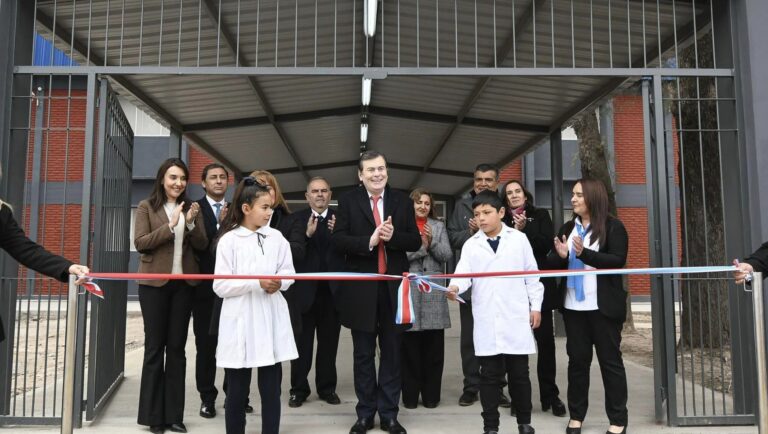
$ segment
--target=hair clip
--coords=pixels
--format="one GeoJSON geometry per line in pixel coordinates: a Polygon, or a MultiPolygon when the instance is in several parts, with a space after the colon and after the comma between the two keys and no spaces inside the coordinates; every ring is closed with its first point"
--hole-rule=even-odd
{"type": "Polygon", "coordinates": [[[259,187],[263,189],[268,189],[268,188],[265,184],[261,183],[258,179],[252,176],[247,176],[242,179],[244,186],[255,186],[259,187]]]}

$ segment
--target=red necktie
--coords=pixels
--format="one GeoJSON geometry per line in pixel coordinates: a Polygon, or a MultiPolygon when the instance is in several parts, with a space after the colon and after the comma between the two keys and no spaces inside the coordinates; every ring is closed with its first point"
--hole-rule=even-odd
{"type": "MultiPolygon", "coordinates": [[[[384,241],[380,240],[378,244],[378,274],[385,274],[387,269],[386,265],[384,241]]],[[[373,201],[373,210],[372,208],[375,223],[378,228],[382,223],[381,217],[379,213],[377,204],[381,197],[380,195],[372,195],[371,197],[373,201]]]]}

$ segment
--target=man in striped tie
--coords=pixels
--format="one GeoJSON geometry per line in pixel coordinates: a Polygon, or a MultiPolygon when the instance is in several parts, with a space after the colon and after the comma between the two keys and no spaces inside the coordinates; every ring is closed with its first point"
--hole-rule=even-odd
{"type": "MultiPolygon", "coordinates": [[[[212,280],[205,280],[194,288],[195,292],[192,311],[193,329],[195,335],[196,355],[195,374],[197,389],[201,399],[200,416],[207,418],[212,418],[216,416],[215,402],[218,392],[215,386],[217,334],[210,334],[210,327],[214,302],[217,298],[212,289],[212,280]]],[[[228,184],[228,172],[222,164],[212,163],[204,167],[202,174],[202,187],[206,195],[197,201],[203,216],[204,225],[209,244],[206,248],[195,252],[199,260],[200,272],[206,274],[213,274],[215,265],[215,257],[211,252],[209,248],[210,243],[215,239],[219,224],[226,207],[225,196],[228,184]]]]}
{"type": "MultiPolygon", "coordinates": [[[[392,434],[406,434],[406,430],[397,420],[401,388],[400,367],[401,359],[400,352],[402,333],[408,326],[395,325],[396,302],[398,281],[346,281],[339,284],[335,297],[342,325],[352,330],[354,353],[354,385],[358,402],[356,408],[358,418],[349,434],[362,434],[373,428],[375,414],[379,414],[381,429],[392,434]],[[378,378],[375,367],[375,351],[377,338],[382,351],[378,378]]],[[[409,265],[406,252],[418,250],[422,242],[415,220],[414,208],[409,196],[388,187],[387,161],[380,152],[366,151],[360,157],[358,175],[363,185],[341,196],[338,202],[337,218],[331,241],[337,253],[345,256],[345,271],[399,275],[408,271],[409,265]]]]}

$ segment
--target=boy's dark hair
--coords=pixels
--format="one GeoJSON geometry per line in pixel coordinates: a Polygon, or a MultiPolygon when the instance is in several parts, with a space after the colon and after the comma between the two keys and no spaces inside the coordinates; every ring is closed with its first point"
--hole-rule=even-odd
{"type": "Polygon", "coordinates": [[[498,180],[499,174],[499,170],[495,165],[487,163],[482,163],[477,165],[474,171],[474,173],[478,172],[482,172],[493,171],[495,174],[495,176],[498,180]]]}
{"type": "Polygon", "coordinates": [[[213,169],[223,169],[228,179],[229,173],[227,169],[222,164],[218,163],[210,163],[203,168],[202,175],[202,182],[203,180],[204,182],[207,177],[208,172],[213,169]]]}
{"type": "Polygon", "coordinates": [[[386,166],[386,157],[381,153],[377,151],[373,150],[367,150],[360,155],[358,167],[359,171],[363,171],[363,162],[375,159],[381,156],[384,160],[386,166]]]}
{"type": "Polygon", "coordinates": [[[485,205],[489,205],[498,211],[505,207],[500,197],[493,191],[486,190],[477,194],[474,198],[472,204],[472,208],[473,210],[479,206],[485,205]]]}

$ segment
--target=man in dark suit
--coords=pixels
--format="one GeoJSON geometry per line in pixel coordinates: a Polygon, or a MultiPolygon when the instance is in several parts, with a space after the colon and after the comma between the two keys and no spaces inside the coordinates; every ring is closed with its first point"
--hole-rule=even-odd
{"type": "MultiPolygon", "coordinates": [[[[195,373],[197,388],[201,399],[200,416],[207,418],[216,417],[215,402],[218,392],[215,386],[217,335],[209,333],[215,294],[212,289],[212,280],[204,280],[195,289],[192,314],[196,349],[196,369],[195,373]]],[[[202,187],[206,193],[204,197],[197,201],[202,214],[208,242],[205,249],[196,251],[201,273],[206,274],[213,274],[215,267],[215,257],[210,249],[210,245],[215,239],[222,216],[225,211],[226,203],[224,199],[228,183],[228,171],[221,165],[217,163],[211,163],[204,168],[202,174],[202,187]]]]}
{"type": "MultiPolygon", "coordinates": [[[[285,293],[290,309],[299,358],[291,361],[291,389],[288,403],[290,407],[300,407],[310,394],[308,375],[312,365],[313,349],[316,331],[317,335],[317,349],[315,373],[316,391],[320,398],[332,405],[340,404],[340,399],[336,393],[337,378],[336,359],[340,329],[340,325],[330,290],[329,281],[300,280],[295,282],[291,289],[285,293]]],[[[306,252],[303,259],[294,261],[296,272],[303,273],[334,271],[341,269],[333,266],[330,249],[330,238],[335,222],[335,212],[329,208],[332,193],[328,181],[320,176],[309,180],[305,196],[310,207],[295,213],[291,216],[305,226],[306,252]]]]}
{"type": "MultiPolygon", "coordinates": [[[[354,349],[354,385],[358,402],[356,408],[358,419],[351,429],[349,434],[362,434],[373,428],[375,413],[379,413],[381,429],[392,434],[407,434],[397,420],[401,388],[400,366],[401,362],[400,351],[403,331],[409,326],[395,326],[398,281],[341,281],[338,286],[335,297],[342,325],[351,329],[354,349]],[[377,337],[381,351],[378,379],[375,367],[375,356],[377,337]]],[[[344,271],[401,275],[409,269],[406,252],[419,250],[421,239],[415,220],[414,208],[409,197],[403,193],[389,188],[387,184],[388,177],[385,156],[375,151],[366,151],[360,156],[358,176],[363,185],[345,194],[339,199],[336,224],[332,236],[333,249],[345,256],[344,271]]]]}

